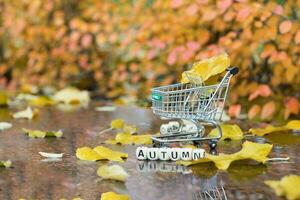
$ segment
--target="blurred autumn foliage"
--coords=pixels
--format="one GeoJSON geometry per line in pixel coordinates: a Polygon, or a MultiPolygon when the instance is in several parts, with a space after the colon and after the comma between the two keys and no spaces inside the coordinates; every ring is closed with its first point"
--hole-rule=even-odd
{"type": "Polygon", "coordinates": [[[221,0],[217,1],[201,0],[143,0],[137,1],[113,0],[20,0],[16,1],[0,0],[0,88],[15,90],[27,84],[37,85],[40,87],[50,85],[61,88],[71,84],[83,89],[96,90],[102,97],[115,98],[122,96],[133,96],[138,99],[146,98],[152,87],[178,82],[182,73],[195,61],[215,55],[225,51],[229,54],[232,64],[240,67],[241,72],[233,81],[230,97],[232,105],[229,109],[229,114],[234,117],[239,116],[242,111],[248,112],[248,118],[268,120],[275,116],[286,118],[299,115],[300,81],[300,0],[259,1],[241,0],[221,0]]]}

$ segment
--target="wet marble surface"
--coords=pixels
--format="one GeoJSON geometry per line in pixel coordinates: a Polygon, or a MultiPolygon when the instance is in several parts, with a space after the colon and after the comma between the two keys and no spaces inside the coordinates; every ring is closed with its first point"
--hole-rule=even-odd
{"type": "MultiPolygon", "coordinates": [[[[278,179],[285,175],[292,174],[299,174],[300,135],[296,133],[284,133],[271,137],[250,139],[259,142],[271,142],[275,144],[271,157],[291,157],[291,161],[287,163],[275,163],[263,165],[247,161],[233,163],[227,172],[219,171],[211,164],[200,165],[189,168],[180,167],[171,162],[152,161],[148,162],[137,161],[135,157],[136,146],[104,145],[116,150],[120,150],[129,153],[129,157],[126,162],[121,164],[131,176],[125,183],[98,179],[96,172],[98,166],[106,162],[87,162],[78,160],[74,155],[77,147],[102,145],[107,138],[114,138],[116,132],[110,132],[100,136],[96,133],[110,125],[111,119],[122,118],[128,123],[137,125],[140,129],[139,133],[154,133],[158,132],[161,121],[153,115],[150,109],[131,107],[118,107],[115,112],[96,112],[94,107],[103,103],[93,103],[87,108],[79,108],[74,110],[64,111],[59,107],[42,108],[38,117],[32,121],[24,120],[15,120],[10,117],[9,113],[14,111],[4,108],[0,108],[0,121],[8,121],[12,123],[13,128],[0,132],[0,160],[10,159],[13,163],[13,167],[8,169],[0,168],[0,199],[7,200],[13,200],[22,198],[31,200],[36,199],[59,199],[63,198],[70,199],[77,197],[87,200],[100,199],[101,193],[109,191],[129,194],[133,200],[192,200],[213,199],[217,199],[242,200],[279,199],[262,181],[269,179],[278,179]],[[61,130],[65,133],[63,138],[31,139],[22,133],[22,128],[49,130],[61,130]],[[62,160],[49,162],[39,155],[38,151],[61,153],[65,154],[62,160]]],[[[227,153],[238,151],[241,147],[242,141],[238,142],[225,142],[219,143],[218,151],[227,153]]]]}

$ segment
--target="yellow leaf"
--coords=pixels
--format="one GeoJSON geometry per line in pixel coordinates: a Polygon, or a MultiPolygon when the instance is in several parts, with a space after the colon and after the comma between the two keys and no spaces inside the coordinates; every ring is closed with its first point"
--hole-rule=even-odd
{"type": "Polygon", "coordinates": [[[12,163],[10,160],[6,160],[8,161],[0,161],[0,167],[3,167],[7,168],[11,167],[12,163]]]}
{"type": "Polygon", "coordinates": [[[123,130],[126,134],[127,133],[133,134],[137,132],[138,128],[136,126],[130,125],[124,125],[123,130]]]}
{"type": "Polygon", "coordinates": [[[130,200],[130,197],[127,195],[123,195],[117,194],[113,192],[105,192],[107,193],[102,193],[101,198],[101,200],[130,200]]]}
{"type": "Polygon", "coordinates": [[[274,132],[277,132],[289,130],[288,128],[284,127],[275,127],[271,125],[270,125],[265,128],[253,128],[249,129],[249,132],[254,135],[261,136],[274,132]]]}
{"type": "Polygon", "coordinates": [[[13,114],[13,118],[17,119],[22,118],[26,118],[30,120],[37,116],[39,111],[37,109],[33,110],[32,111],[31,107],[27,107],[25,110],[17,112],[13,114]]]}
{"type": "Polygon", "coordinates": [[[78,148],[76,151],[76,157],[82,160],[94,161],[101,160],[108,160],[113,161],[124,162],[123,159],[128,157],[128,154],[126,153],[121,152],[117,151],[114,151],[108,148],[102,146],[98,146],[93,149],[89,148],[91,147],[86,147],[78,148]]]}
{"type": "Polygon", "coordinates": [[[22,130],[27,134],[28,134],[29,137],[33,138],[37,138],[54,137],[62,137],[63,133],[61,130],[57,131],[47,131],[35,130],[27,129],[23,128],[22,130]]]}
{"type": "Polygon", "coordinates": [[[93,149],[93,150],[101,156],[102,156],[103,159],[105,159],[113,161],[124,162],[123,159],[123,158],[127,158],[129,154],[117,151],[114,151],[108,148],[102,146],[98,146],[93,149]]]}
{"type": "Polygon", "coordinates": [[[99,176],[104,179],[108,179],[121,181],[123,182],[129,177],[128,173],[124,170],[124,168],[119,165],[113,165],[107,166],[109,165],[102,165],[104,166],[100,166],[97,171],[98,176],[99,176]]]}
{"type": "Polygon", "coordinates": [[[8,102],[8,97],[6,93],[2,91],[0,91],[0,106],[7,106],[8,102]]]}
{"type": "Polygon", "coordinates": [[[293,200],[300,199],[300,189],[299,191],[300,184],[300,176],[296,175],[289,175],[284,177],[279,181],[271,180],[265,181],[265,185],[266,184],[274,190],[277,196],[284,196],[289,200],[293,200]]]}
{"type": "Polygon", "coordinates": [[[104,143],[111,144],[152,144],[151,134],[139,135],[132,135],[129,133],[118,133],[116,136],[115,140],[108,140],[104,143]]]}
{"type": "MultiPolygon", "coordinates": [[[[239,140],[243,139],[243,132],[239,126],[234,124],[235,125],[227,124],[222,124],[221,126],[222,132],[222,136],[221,140],[231,139],[232,140],[239,140]]],[[[210,137],[214,137],[218,136],[218,130],[219,129],[215,128],[209,134],[210,137]]]]}
{"type": "Polygon", "coordinates": [[[300,120],[293,120],[289,122],[286,125],[277,127],[270,125],[264,128],[253,128],[249,129],[249,132],[254,135],[261,136],[263,136],[267,134],[272,133],[283,131],[294,130],[300,130],[300,120]]]}
{"type": "Polygon", "coordinates": [[[90,100],[90,97],[88,91],[81,91],[76,88],[73,88],[69,87],[71,88],[66,88],[61,90],[54,94],[53,99],[57,102],[61,102],[65,104],[88,104],[90,100]]]}
{"type": "Polygon", "coordinates": [[[38,97],[33,99],[29,101],[29,104],[35,106],[51,106],[56,104],[56,102],[52,99],[44,96],[40,96],[38,97]]]}
{"type": "Polygon", "coordinates": [[[293,121],[289,121],[285,126],[285,127],[290,129],[293,130],[300,130],[300,120],[291,120],[293,121]]]}
{"type": "Polygon", "coordinates": [[[224,53],[217,56],[212,57],[208,59],[203,60],[193,64],[192,69],[188,71],[183,72],[182,76],[181,83],[188,83],[189,81],[187,74],[195,74],[200,77],[203,82],[213,76],[221,73],[225,71],[228,66],[229,68],[230,63],[230,60],[227,54],[225,53],[224,53]]]}
{"type": "Polygon", "coordinates": [[[102,156],[100,155],[92,149],[88,147],[81,147],[83,148],[78,148],[76,151],[76,157],[80,159],[81,160],[94,161],[101,160],[102,158],[102,156]]]}
{"type": "Polygon", "coordinates": [[[116,119],[111,121],[111,126],[110,124],[111,128],[116,129],[122,129],[124,127],[125,123],[123,119],[116,119]]]}
{"type": "Polygon", "coordinates": [[[261,144],[255,143],[248,141],[247,141],[243,143],[242,149],[238,152],[231,154],[220,154],[216,156],[217,155],[206,154],[206,157],[198,160],[190,161],[179,161],[176,163],[181,164],[186,166],[209,162],[214,162],[215,165],[218,169],[223,170],[227,170],[230,165],[233,161],[240,160],[251,159],[261,163],[265,163],[272,148],[272,145],[268,144],[261,144]]]}

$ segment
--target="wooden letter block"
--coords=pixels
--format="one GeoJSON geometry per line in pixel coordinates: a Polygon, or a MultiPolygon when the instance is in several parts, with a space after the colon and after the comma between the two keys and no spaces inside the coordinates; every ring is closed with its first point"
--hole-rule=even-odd
{"type": "Polygon", "coordinates": [[[163,161],[168,160],[170,159],[170,157],[171,149],[169,148],[160,148],[158,151],[158,155],[160,160],[165,160],[163,161]]]}
{"type": "Polygon", "coordinates": [[[138,147],[136,150],[136,156],[138,160],[146,160],[147,159],[147,155],[148,149],[147,147],[138,147]]]}
{"type": "Polygon", "coordinates": [[[205,150],[203,149],[194,149],[192,153],[192,159],[195,160],[202,158],[206,157],[205,156],[205,150]]]}
{"type": "Polygon", "coordinates": [[[159,156],[158,158],[158,148],[148,148],[147,156],[149,160],[158,160],[159,156]]]}
{"type": "Polygon", "coordinates": [[[192,160],[192,155],[193,149],[191,148],[182,148],[181,151],[181,160],[187,160],[185,161],[189,160],[192,160]]]}
{"type": "Polygon", "coordinates": [[[172,148],[170,154],[170,159],[174,161],[180,160],[181,158],[181,149],[179,148],[172,148]]]}

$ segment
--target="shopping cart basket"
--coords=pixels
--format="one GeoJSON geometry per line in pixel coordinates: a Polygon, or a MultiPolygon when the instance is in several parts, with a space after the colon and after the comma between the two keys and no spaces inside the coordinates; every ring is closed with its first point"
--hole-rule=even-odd
{"type": "Polygon", "coordinates": [[[186,84],[182,83],[159,87],[153,88],[152,91],[152,107],[153,113],[163,119],[174,120],[166,124],[161,125],[160,130],[160,135],[151,137],[154,143],[160,145],[165,143],[182,142],[187,142],[191,141],[197,144],[202,141],[209,140],[209,144],[212,149],[216,148],[217,142],[222,136],[222,131],[219,124],[223,111],[224,105],[226,100],[231,77],[239,72],[238,67],[228,67],[226,73],[219,84],[209,85],[204,85],[201,80],[195,80],[195,77],[188,77],[190,82],[186,84]],[[211,126],[218,129],[218,137],[204,137],[205,130],[204,126],[211,126]]]}

